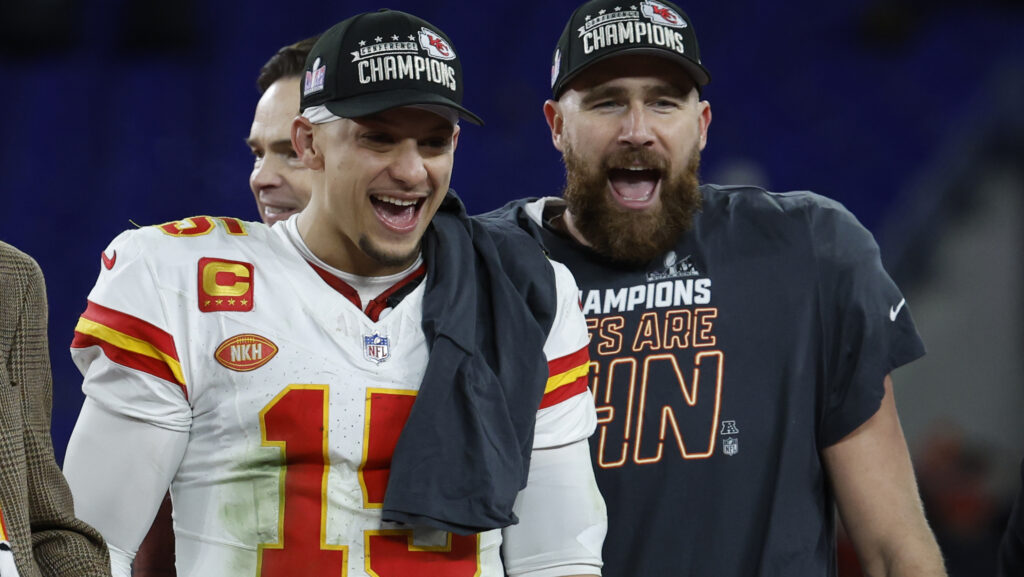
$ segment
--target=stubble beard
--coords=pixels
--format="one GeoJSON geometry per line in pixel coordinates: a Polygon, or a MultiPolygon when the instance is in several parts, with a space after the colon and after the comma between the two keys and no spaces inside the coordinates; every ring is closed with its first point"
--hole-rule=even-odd
{"type": "Polygon", "coordinates": [[[700,151],[696,146],[684,170],[673,173],[670,162],[647,149],[629,149],[605,159],[599,167],[585,161],[569,146],[563,154],[567,177],[563,194],[575,225],[594,251],[616,262],[633,265],[646,263],[673,248],[681,235],[692,228],[694,215],[701,207],[702,197],[699,190],[699,177],[700,151]],[[660,170],[662,179],[659,203],[651,209],[642,211],[624,209],[613,200],[608,191],[608,172],[610,167],[627,166],[635,162],[660,170]]]}
{"type": "Polygon", "coordinates": [[[402,268],[410,266],[415,260],[421,249],[422,244],[422,240],[418,243],[414,249],[407,253],[400,255],[386,252],[379,247],[373,244],[366,236],[361,236],[358,242],[359,247],[365,255],[381,266],[389,268],[402,268]]]}

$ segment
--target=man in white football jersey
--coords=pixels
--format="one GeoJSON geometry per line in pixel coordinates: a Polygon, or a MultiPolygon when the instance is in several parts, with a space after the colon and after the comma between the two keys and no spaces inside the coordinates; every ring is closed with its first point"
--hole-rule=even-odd
{"type": "MultiPolygon", "coordinates": [[[[318,37],[311,37],[280,48],[261,68],[256,82],[261,95],[257,104],[249,134],[245,141],[253,156],[253,167],[249,180],[260,219],[269,225],[286,220],[304,208],[309,201],[312,184],[312,172],[302,164],[291,143],[291,124],[298,111],[305,60],[318,37]]],[[[133,577],[174,577],[174,548],[170,498],[166,496],[146,537],[138,549],[133,566],[133,577]]]]}
{"type": "Polygon", "coordinates": [[[276,226],[203,216],[122,233],[104,252],[104,267],[75,331],[72,353],[85,378],[86,400],[68,447],[65,469],[80,517],[96,526],[108,540],[115,575],[129,576],[131,560],[169,486],[173,501],[178,576],[402,576],[599,575],[606,514],[591,471],[587,442],[597,418],[587,384],[588,338],[575,284],[565,267],[549,261],[519,228],[496,220],[471,219],[448,188],[461,118],[480,123],[462,104],[462,68],[447,36],[412,14],[384,10],[347,19],[324,33],[307,58],[300,115],[293,124],[292,139],[299,156],[314,174],[312,201],[303,212],[276,226]]]}

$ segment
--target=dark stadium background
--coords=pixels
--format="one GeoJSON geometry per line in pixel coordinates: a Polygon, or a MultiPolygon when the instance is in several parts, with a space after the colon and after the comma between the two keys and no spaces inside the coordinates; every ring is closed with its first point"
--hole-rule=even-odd
{"type": "MultiPolygon", "coordinates": [[[[123,229],[203,214],[257,218],[247,181],[252,159],[244,142],[258,95],[254,79],[261,64],[279,47],[318,32],[349,15],[383,6],[369,1],[230,2],[226,1],[2,0],[0,8],[0,238],[37,258],[48,282],[54,387],[53,435],[59,462],[82,400],[79,375],[66,352],[74,326],[99,269],[101,249],[123,229]]],[[[927,246],[970,195],[927,188],[979,152],[966,142],[1010,141],[1010,152],[1020,153],[1024,99],[1024,8],[1019,1],[729,1],[704,1],[682,4],[695,23],[704,61],[714,77],[704,96],[712,102],[713,120],[702,170],[704,180],[731,183],[750,181],[778,190],[810,189],[844,202],[880,239],[888,266],[901,283],[912,283],[926,272],[927,246]]],[[[576,1],[477,2],[395,0],[382,5],[415,13],[447,31],[463,61],[466,105],[486,119],[486,127],[463,126],[452,182],[473,213],[488,210],[516,197],[558,194],[563,176],[560,159],[552,147],[540,108],[548,93],[551,50],[576,1]]]]}

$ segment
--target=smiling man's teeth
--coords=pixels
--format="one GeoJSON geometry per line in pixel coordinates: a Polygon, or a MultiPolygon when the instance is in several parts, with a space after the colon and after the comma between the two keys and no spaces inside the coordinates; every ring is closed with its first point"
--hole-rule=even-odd
{"type": "Polygon", "coordinates": [[[412,206],[417,204],[418,200],[406,200],[383,196],[375,195],[373,199],[383,202],[391,204],[402,207],[412,206]]]}
{"type": "Polygon", "coordinates": [[[649,201],[653,196],[660,177],[658,170],[637,166],[610,169],[608,173],[609,182],[614,193],[623,201],[631,203],[639,203],[649,201]]]}

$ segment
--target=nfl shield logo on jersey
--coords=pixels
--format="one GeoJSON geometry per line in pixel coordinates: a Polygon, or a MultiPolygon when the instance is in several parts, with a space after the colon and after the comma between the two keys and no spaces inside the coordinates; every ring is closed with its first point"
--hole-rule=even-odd
{"type": "Polygon", "coordinates": [[[365,358],[370,361],[379,364],[387,360],[390,356],[389,341],[389,337],[383,337],[378,334],[363,337],[364,346],[363,350],[365,358]]]}
{"type": "Polygon", "coordinates": [[[738,439],[734,437],[727,437],[723,439],[723,449],[724,453],[728,456],[732,456],[738,454],[738,439]]]}

